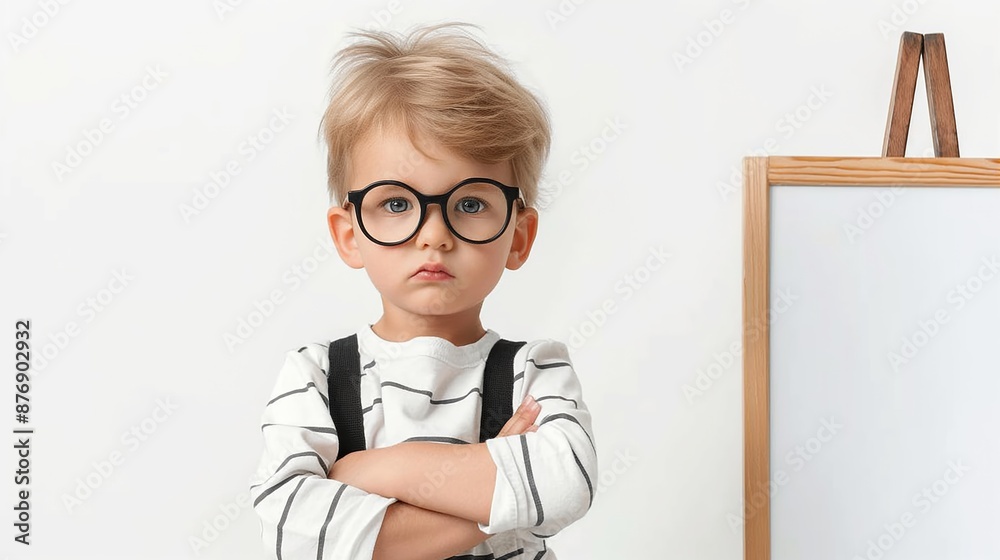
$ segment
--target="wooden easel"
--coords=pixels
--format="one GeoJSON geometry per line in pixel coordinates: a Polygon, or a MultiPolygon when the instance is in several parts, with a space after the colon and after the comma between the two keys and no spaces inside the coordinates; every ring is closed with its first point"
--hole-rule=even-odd
{"type": "Polygon", "coordinates": [[[918,33],[904,32],[901,39],[882,152],[882,157],[905,157],[905,153],[919,65],[923,59],[924,76],[930,113],[930,119],[935,157],[959,157],[959,147],[950,79],[944,37],[941,33],[923,35],[918,33]]]}
{"type": "MultiPolygon", "coordinates": [[[[797,518],[791,526],[787,517],[772,525],[772,494],[789,480],[788,466],[772,460],[772,428],[781,420],[772,415],[772,410],[782,410],[783,403],[772,404],[772,389],[782,383],[780,375],[772,377],[772,363],[779,352],[797,351],[797,339],[772,339],[771,328],[775,310],[771,303],[773,263],[798,256],[794,251],[773,255],[774,242],[772,232],[774,225],[772,191],[781,186],[783,190],[833,187],[885,189],[934,187],[938,194],[950,188],[996,189],[1000,195],[1000,158],[960,158],[948,65],[942,35],[902,34],[882,157],[760,156],[743,158],[744,203],[743,224],[743,382],[744,446],[742,519],[744,530],[744,560],[771,560],[773,540],[787,555],[807,544],[802,540],[797,518]],[[905,151],[920,61],[923,60],[935,155],[931,158],[906,158],[905,151]]],[[[907,238],[883,233],[880,239],[900,245],[900,252],[906,252],[907,238]]],[[[823,524],[822,533],[830,536],[829,517],[819,513],[807,522],[823,524]]],[[[841,457],[845,461],[856,461],[857,473],[863,472],[866,457],[841,457]]],[[[814,502],[815,497],[800,485],[800,504],[814,502]]],[[[806,398],[802,393],[785,391],[773,395],[785,399],[806,398]]],[[[860,258],[878,254],[876,248],[851,250],[860,258]]],[[[895,540],[896,530],[873,526],[864,538],[884,528],[895,540]]],[[[882,552],[888,551],[881,536],[871,539],[882,552]]],[[[882,232],[892,229],[889,219],[879,224],[882,232]]],[[[815,246],[835,245],[831,235],[815,246]]],[[[843,255],[842,247],[834,247],[830,254],[838,258],[843,255]]],[[[830,403],[820,391],[815,391],[819,403],[830,403]]],[[[979,230],[969,229],[967,234],[974,243],[979,230]]],[[[794,507],[783,510],[782,516],[803,510],[794,507]]],[[[856,543],[859,554],[868,555],[859,539],[856,543]]],[[[877,198],[883,213],[888,206],[886,199],[877,198]]],[[[786,380],[794,374],[783,361],[786,380]]],[[[815,483],[822,484],[821,473],[813,471],[815,483]]],[[[784,212],[792,216],[795,209],[785,205],[784,212]]],[[[897,225],[907,221],[902,210],[897,225]]],[[[917,221],[920,217],[913,211],[908,219],[917,221]]],[[[821,373],[814,382],[826,382],[821,373]]],[[[906,256],[920,259],[920,252],[906,256]]],[[[795,232],[785,231],[784,236],[795,236],[795,232]]],[[[806,228],[798,234],[812,235],[806,228]]],[[[879,271],[870,271],[875,278],[879,271]]],[[[789,488],[780,492],[795,492],[789,488]]]]}

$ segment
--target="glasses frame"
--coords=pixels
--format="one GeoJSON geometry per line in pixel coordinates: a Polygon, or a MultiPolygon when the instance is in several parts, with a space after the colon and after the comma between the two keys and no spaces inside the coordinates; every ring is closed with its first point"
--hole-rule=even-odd
{"type": "Polygon", "coordinates": [[[487,244],[499,238],[508,228],[513,212],[513,202],[517,201],[520,210],[525,208],[525,204],[520,195],[520,189],[489,178],[477,177],[471,177],[461,181],[446,192],[438,195],[426,195],[399,180],[380,180],[367,185],[364,189],[348,191],[346,204],[353,204],[358,223],[364,235],[372,242],[382,246],[395,246],[403,244],[412,239],[421,229],[427,214],[427,207],[432,204],[440,205],[443,219],[448,229],[454,236],[463,241],[472,244],[487,244]],[[506,199],[506,216],[504,224],[497,234],[487,240],[477,241],[471,240],[458,233],[450,222],[446,205],[450,197],[460,188],[471,183],[488,183],[500,188],[506,199]],[[420,211],[418,222],[412,233],[403,240],[395,242],[385,242],[377,239],[369,233],[365,226],[361,213],[361,205],[365,195],[373,189],[384,185],[391,185],[403,188],[411,192],[419,203],[420,211]]]}

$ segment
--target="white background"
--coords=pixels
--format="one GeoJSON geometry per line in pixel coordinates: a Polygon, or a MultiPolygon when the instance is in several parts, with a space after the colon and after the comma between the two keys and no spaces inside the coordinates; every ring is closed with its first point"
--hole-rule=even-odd
{"type": "MultiPolygon", "coordinates": [[[[945,32],[963,157],[996,157],[1000,150],[1000,37],[1000,5],[984,0],[625,2],[392,2],[340,2],[247,0],[221,15],[211,0],[161,3],[73,1],[48,18],[37,1],[4,2],[0,118],[0,248],[4,363],[13,364],[14,320],[30,317],[37,352],[49,345],[50,360],[36,365],[32,386],[32,542],[31,549],[12,544],[13,509],[2,515],[6,555],[21,558],[264,558],[256,515],[241,504],[261,450],[259,419],[285,352],[307,341],[328,340],[379,316],[378,299],[365,274],[329,257],[298,286],[285,282],[285,273],[331,247],[326,227],[325,155],[316,136],[329,82],[329,61],[350,28],[374,25],[401,31],[417,24],[459,19],[479,24],[488,43],[510,60],[520,79],[545,99],[554,123],[554,144],[546,170],[548,197],[533,255],[525,267],[506,276],[484,306],[483,323],[510,339],[556,338],[568,342],[591,409],[602,470],[593,510],[550,542],[561,558],[629,557],[735,559],[742,557],[741,228],[741,157],[751,153],[876,156],[880,150],[901,31],[945,32]],[[239,147],[281,108],[295,116],[251,162],[239,147]],[[242,171],[198,213],[186,220],[181,211],[234,158],[242,171]],[[275,289],[284,297],[243,343],[230,348],[225,341],[275,289]],[[67,174],[53,170],[105,118],[114,128],[67,174]],[[167,75],[126,115],[115,102],[158,66],[167,75]],[[123,269],[133,279],[97,312],[87,312],[89,298],[99,298],[123,269]],[[101,484],[75,507],[64,503],[89,476],[101,484]],[[671,256],[660,270],[644,269],[649,254],[660,248],[671,256]],[[616,120],[626,127],[611,143],[595,141],[616,120]],[[105,477],[95,468],[117,451],[123,460],[105,477]],[[137,444],[122,434],[144,426],[152,432],[137,444]],[[233,518],[220,532],[207,528],[228,511],[233,518]],[[158,422],[152,419],[160,401],[175,407],[158,422]],[[609,299],[616,312],[602,319],[597,312],[609,299]],[[580,150],[590,145],[603,151],[588,161],[580,150]],[[551,182],[566,170],[572,178],[561,188],[551,182]],[[22,18],[46,22],[33,32],[22,18]],[[623,288],[639,277],[641,290],[623,288]],[[209,545],[194,551],[195,537],[209,545]]],[[[931,143],[921,79],[908,155],[923,155],[931,143]]],[[[13,504],[13,437],[0,454],[7,504],[13,504]]],[[[10,429],[14,428],[12,374],[0,386],[10,429]]]]}

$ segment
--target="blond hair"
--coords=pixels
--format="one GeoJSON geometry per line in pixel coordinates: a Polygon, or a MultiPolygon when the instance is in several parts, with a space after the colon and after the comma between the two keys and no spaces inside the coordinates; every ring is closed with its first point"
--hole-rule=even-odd
{"type": "Polygon", "coordinates": [[[330,93],[330,102],[321,120],[320,131],[327,145],[328,190],[331,200],[344,201],[347,191],[364,185],[346,185],[352,151],[365,134],[374,128],[395,125],[403,126],[413,144],[417,146],[416,136],[423,135],[461,156],[486,164],[510,162],[515,186],[519,187],[526,204],[531,206],[536,199],[542,168],[549,152],[551,132],[547,112],[539,99],[515,80],[505,61],[463,29],[470,24],[446,23],[419,28],[406,35],[377,31],[358,31],[349,34],[361,39],[337,52],[333,66],[334,79],[330,93]]]}

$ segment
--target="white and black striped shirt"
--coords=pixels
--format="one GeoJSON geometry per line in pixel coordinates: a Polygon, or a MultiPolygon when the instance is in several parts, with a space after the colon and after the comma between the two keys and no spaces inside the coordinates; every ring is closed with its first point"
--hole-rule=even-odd
{"type": "MultiPolygon", "coordinates": [[[[326,477],[338,453],[338,437],[329,411],[327,390],[328,344],[313,343],[289,352],[261,418],[264,450],[251,492],[252,504],[262,523],[262,541],[275,558],[288,560],[323,559],[357,560],[370,557],[387,507],[397,500],[370,493],[326,477]]],[[[487,440],[487,447],[498,469],[488,525],[479,524],[480,530],[493,536],[456,558],[483,560],[556,558],[544,540],[583,516],[592,504],[598,475],[596,450],[589,412],[565,345],[553,340],[536,340],[523,345],[514,358],[513,402],[515,409],[528,393],[540,403],[536,432],[487,440]]],[[[422,336],[403,342],[384,341],[366,324],[357,333],[362,370],[361,399],[366,447],[371,449],[414,440],[466,443],[478,443],[485,361],[499,335],[490,329],[478,342],[457,347],[441,337],[422,336]]]]}

